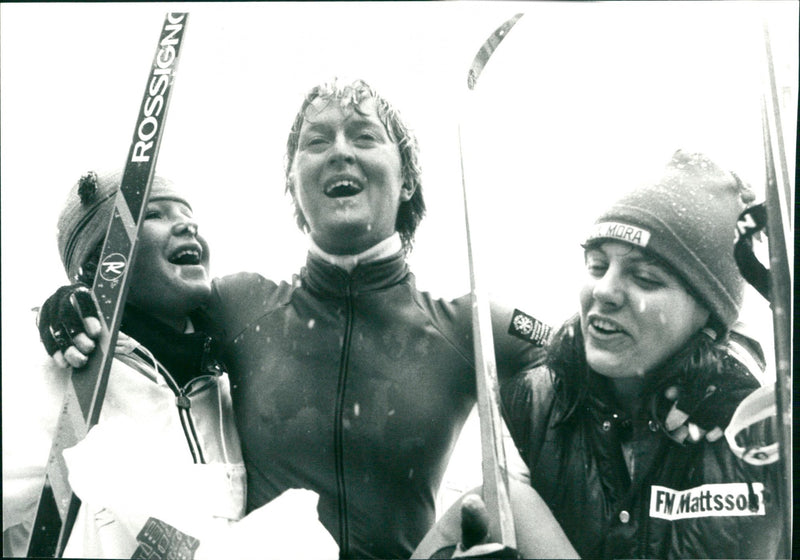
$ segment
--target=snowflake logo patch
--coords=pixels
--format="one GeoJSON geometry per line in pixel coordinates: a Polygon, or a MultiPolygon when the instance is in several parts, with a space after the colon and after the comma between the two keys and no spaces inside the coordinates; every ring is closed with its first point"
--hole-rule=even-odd
{"type": "Polygon", "coordinates": [[[513,324],[515,329],[520,333],[527,336],[533,331],[533,322],[531,318],[527,316],[523,315],[516,315],[513,319],[513,324]]]}
{"type": "Polygon", "coordinates": [[[549,338],[552,331],[550,326],[515,308],[512,318],[511,323],[508,330],[509,334],[538,346],[544,346],[549,338]]]}

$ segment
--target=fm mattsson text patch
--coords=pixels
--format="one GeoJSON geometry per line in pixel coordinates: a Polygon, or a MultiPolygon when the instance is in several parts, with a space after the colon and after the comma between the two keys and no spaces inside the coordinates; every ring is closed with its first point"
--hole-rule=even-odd
{"type": "Polygon", "coordinates": [[[704,517],[742,516],[765,515],[764,492],[764,485],[757,481],[749,485],[743,482],[708,484],[684,490],[677,490],[655,485],[651,486],[650,509],[650,517],[670,520],[704,517]]]}

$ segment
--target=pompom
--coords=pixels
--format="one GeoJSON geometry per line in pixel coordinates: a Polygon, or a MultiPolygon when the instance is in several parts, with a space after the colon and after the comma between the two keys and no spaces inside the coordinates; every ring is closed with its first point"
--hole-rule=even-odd
{"type": "Polygon", "coordinates": [[[79,181],[78,194],[82,204],[87,204],[92,201],[97,191],[97,184],[98,178],[96,172],[90,171],[83,175],[79,181]]]}

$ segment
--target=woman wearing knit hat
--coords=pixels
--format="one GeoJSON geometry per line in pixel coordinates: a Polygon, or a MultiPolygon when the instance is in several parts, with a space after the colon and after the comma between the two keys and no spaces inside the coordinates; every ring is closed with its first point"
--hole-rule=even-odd
{"type": "MultiPolygon", "coordinates": [[[[760,368],[742,348],[743,338],[730,330],[738,315],[744,287],[732,256],[736,219],[751,195],[736,176],[726,172],[702,155],[677,151],[660,180],[621,198],[598,218],[584,244],[586,278],[580,293],[580,312],[552,337],[545,366],[501,383],[506,422],[530,472],[531,485],[546,502],[578,553],[585,558],[741,558],[774,557],[779,549],[781,526],[774,469],[745,464],[732,453],[718,426],[726,427],[737,404],[759,385],[750,372],[760,368]]],[[[459,509],[456,505],[442,523],[458,524],[459,509]]]]}
{"type": "MultiPolygon", "coordinates": [[[[195,330],[198,310],[211,294],[208,245],[198,231],[190,205],[170,181],[155,176],[139,239],[139,252],[122,321],[100,421],[80,443],[64,451],[71,487],[81,500],[81,508],[65,552],[65,557],[129,558],[149,545],[143,528],[148,521],[173,534],[174,553],[196,551],[195,557],[283,557],[311,552],[309,557],[336,557],[337,545],[318,521],[316,511],[317,496],[308,490],[291,490],[270,505],[245,516],[245,472],[231,406],[228,376],[218,356],[217,343],[209,334],[195,330]],[[300,551],[285,529],[299,525],[305,527],[307,540],[300,551]]],[[[46,459],[69,374],[44,356],[40,375],[26,374],[26,381],[40,384],[38,407],[25,403],[31,417],[21,413],[14,423],[4,425],[3,458],[4,555],[24,556],[43,481],[46,459]]],[[[119,172],[100,174],[89,172],[72,189],[59,218],[58,245],[69,279],[91,285],[121,177],[119,172]]]]}

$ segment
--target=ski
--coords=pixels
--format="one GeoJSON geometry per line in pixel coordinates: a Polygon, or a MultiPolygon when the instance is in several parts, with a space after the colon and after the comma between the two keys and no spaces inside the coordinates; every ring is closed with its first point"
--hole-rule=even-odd
{"type": "Polygon", "coordinates": [[[138,235],[149,195],[185,29],[189,13],[168,13],[164,21],[139,112],[119,191],[116,196],[92,290],[93,296],[100,312],[102,331],[95,351],[84,368],[72,376],[65,395],[47,465],[44,485],[39,500],[27,552],[28,557],[61,557],[78,513],[81,501],[72,491],[68,482],[68,474],[62,451],[78,443],[98,421],[105,394],[130,276],[136,253],[138,235]]]}
{"type": "MultiPolygon", "coordinates": [[[[489,515],[489,536],[491,541],[500,544],[506,550],[516,550],[516,537],[509,495],[506,462],[502,433],[502,418],[500,410],[496,363],[494,349],[490,306],[488,296],[480,282],[479,261],[473,242],[474,230],[471,226],[471,211],[465,174],[463,149],[461,145],[461,130],[459,126],[459,143],[466,230],[469,259],[477,394],[481,439],[483,487],[483,499],[489,515]]],[[[523,14],[518,13],[502,24],[483,44],[474,58],[467,77],[468,94],[475,89],[480,74],[499,45],[523,14]]]]}
{"type": "Polygon", "coordinates": [[[776,375],[775,386],[775,401],[778,423],[778,438],[780,462],[780,474],[779,505],[785,509],[783,518],[784,530],[784,552],[790,557],[793,515],[792,470],[792,298],[792,284],[791,255],[793,192],[790,182],[786,157],[769,30],[765,21],[763,29],[766,69],[765,87],[762,100],[762,126],[764,145],[766,180],[765,202],[767,217],[766,226],[769,256],[769,301],[772,310],[776,375]]]}
{"type": "Polygon", "coordinates": [[[746,462],[756,465],[769,464],[778,461],[777,507],[784,508],[782,519],[783,528],[782,557],[790,557],[793,515],[792,486],[792,397],[792,268],[793,256],[791,252],[793,194],[788,171],[768,26],[764,22],[763,29],[765,62],[764,83],[761,105],[762,134],[765,169],[765,201],[744,209],[737,222],[734,256],[742,276],[769,302],[772,313],[775,366],[775,381],[773,385],[763,387],[744,400],[737,409],[726,432],[731,449],[746,462]],[[769,268],[763,265],[754,254],[753,238],[766,230],[769,261],[769,268]],[[747,437],[736,440],[750,428],[759,435],[751,443],[747,437]],[[762,431],[775,434],[776,442],[765,441],[762,431]],[[759,427],[766,421],[775,421],[769,428],[759,427]]]}

